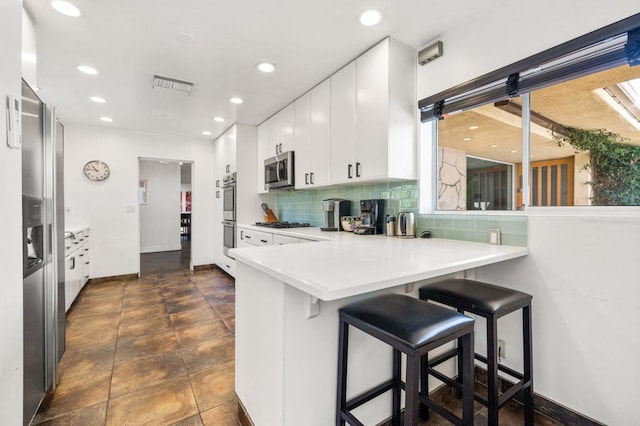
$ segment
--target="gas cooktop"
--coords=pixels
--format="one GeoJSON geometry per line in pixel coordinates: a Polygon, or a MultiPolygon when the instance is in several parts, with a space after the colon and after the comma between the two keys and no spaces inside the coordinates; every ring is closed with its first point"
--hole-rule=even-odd
{"type": "Polygon", "coordinates": [[[256,221],[255,226],[259,226],[273,228],[294,228],[307,227],[312,226],[308,223],[288,222],[284,221],[285,222],[257,222],[256,221]]]}

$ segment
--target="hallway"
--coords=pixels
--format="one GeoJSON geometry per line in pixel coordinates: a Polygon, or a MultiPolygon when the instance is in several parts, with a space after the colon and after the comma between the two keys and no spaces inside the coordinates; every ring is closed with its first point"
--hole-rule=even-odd
{"type": "Polygon", "coordinates": [[[140,279],[87,284],[67,314],[67,349],[60,366],[60,383],[55,391],[46,396],[33,424],[63,425],[138,425],[143,424],[166,425],[201,425],[238,426],[236,395],[234,391],[234,308],[235,292],[233,279],[216,269],[192,273],[176,254],[180,252],[143,255],[144,270],[151,272],[140,279]]]}

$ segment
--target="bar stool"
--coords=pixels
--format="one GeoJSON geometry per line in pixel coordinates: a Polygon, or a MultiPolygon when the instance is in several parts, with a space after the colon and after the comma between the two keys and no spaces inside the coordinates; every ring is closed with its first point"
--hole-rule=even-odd
{"type": "MultiPolygon", "coordinates": [[[[460,313],[469,312],[484,317],[487,322],[487,357],[474,353],[475,358],[487,364],[488,379],[487,381],[488,399],[476,394],[474,398],[488,408],[488,425],[498,425],[498,410],[516,395],[517,391],[523,391],[525,412],[525,426],[533,425],[533,397],[532,354],[531,295],[502,287],[481,282],[463,279],[451,279],[426,285],[419,289],[419,298],[426,301],[430,300],[454,307],[460,313]],[[497,321],[502,316],[522,309],[523,321],[523,351],[524,361],[523,374],[498,363],[498,354],[497,321]],[[498,371],[502,371],[520,381],[501,394],[498,385],[498,371]]],[[[423,362],[428,370],[445,361],[460,354],[457,348],[431,360],[424,359],[423,362]]],[[[460,367],[460,355],[458,358],[458,379],[463,381],[467,370],[466,366],[460,367]]],[[[425,384],[428,382],[428,376],[424,375],[425,384]]],[[[461,341],[457,344],[461,348],[461,341]]],[[[427,410],[423,407],[423,414],[427,410]]]]}
{"type": "Polygon", "coordinates": [[[404,426],[412,426],[418,423],[420,404],[426,405],[456,425],[473,425],[473,337],[474,319],[446,308],[423,302],[416,298],[395,294],[390,294],[376,297],[349,305],[339,310],[339,345],[336,425],[344,426],[346,421],[352,426],[364,426],[350,411],[392,389],[392,425],[396,426],[400,425],[400,392],[403,388],[406,392],[404,419],[404,426]],[[459,418],[433,401],[428,396],[428,389],[419,390],[421,357],[430,350],[457,339],[460,345],[462,368],[465,372],[460,388],[463,398],[463,416],[459,418]],[[349,334],[349,326],[355,327],[389,345],[393,348],[392,366],[393,378],[347,401],[347,369],[349,334]],[[401,382],[401,353],[406,354],[406,382],[401,382]]]}

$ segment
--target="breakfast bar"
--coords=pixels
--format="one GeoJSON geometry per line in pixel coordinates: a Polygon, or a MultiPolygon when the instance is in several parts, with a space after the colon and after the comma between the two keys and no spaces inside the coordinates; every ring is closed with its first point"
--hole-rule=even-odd
{"type": "MultiPolygon", "coordinates": [[[[357,236],[350,233],[321,233],[315,228],[280,233],[317,241],[298,244],[236,249],[230,251],[237,261],[236,278],[236,391],[245,411],[256,425],[330,425],[334,422],[338,333],[338,309],[348,304],[384,293],[404,293],[417,296],[417,284],[527,255],[527,248],[440,239],[403,239],[380,236],[357,236]]],[[[354,331],[350,343],[348,396],[352,396],[389,377],[391,352],[362,333],[354,331]]],[[[358,416],[365,424],[377,424],[389,417],[390,399],[381,398],[359,409],[358,416]]]]}

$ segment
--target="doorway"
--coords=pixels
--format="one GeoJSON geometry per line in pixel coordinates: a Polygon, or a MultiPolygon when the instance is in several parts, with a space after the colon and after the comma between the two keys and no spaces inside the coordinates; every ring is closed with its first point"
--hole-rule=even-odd
{"type": "Polygon", "coordinates": [[[191,199],[192,195],[192,163],[184,161],[159,159],[139,158],[139,184],[138,188],[139,206],[140,276],[162,273],[183,271],[191,269],[192,249],[191,241],[193,228],[191,219],[192,209],[191,199]]]}

